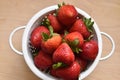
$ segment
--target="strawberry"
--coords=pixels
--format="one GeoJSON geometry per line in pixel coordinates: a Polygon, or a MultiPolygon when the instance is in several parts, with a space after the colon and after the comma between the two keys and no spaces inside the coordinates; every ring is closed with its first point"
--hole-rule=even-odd
{"type": "Polygon", "coordinates": [[[77,17],[78,13],[73,5],[66,4],[68,5],[64,5],[60,6],[60,7],[57,12],[57,17],[60,22],[64,25],[68,27],[70,27],[75,21],[77,17]]]}
{"type": "Polygon", "coordinates": [[[43,38],[41,45],[41,48],[43,51],[52,55],[53,53],[61,43],[62,42],[62,38],[59,34],[55,33],[53,33],[53,28],[49,26],[50,34],[51,35],[48,35],[44,33],[42,34],[43,38]]]}
{"type": "Polygon", "coordinates": [[[84,59],[79,56],[78,57],[77,55],[76,60],[80,65],[81,67],[81,71],[85,70],[87,66],[87,62],[88,64],[87,60],[84,59]]]}
{"type": "Polygon", "coordinates": [[[78,47],[81,47],[83,45],[84,41],[84,39],[82,35],[80,35],[82,34],[76,31],[74,32],[73,32],[66,34],[65,38],[63,38],[67,41],[70,41],[71,42],[76,39],[78,39],[79,42],[78,47]]]}
{"type": "Polygon", "coordinates": [[[82,48],[82,52],[81,55],[84,59],[93,61],[96,57],[98,53],[98,44],[95,40],[91,40],[89,41],[84,43],[82,48]]]}
{"type": "Polygon", "coordinates": [[[55,15],[51,14],[49,14],[48,17],[48,19],[50,23],[54,30],[54,32],[60,32],[62,30],[62,26],[57,19],[57,17],[55,15]]]}
{"type": "Polygon", "coordinates": [[[62,41],[62,39],[60,35],[56,33],[57,34],[53,34],[52,38],[49,38],[49,39],[45,41],[45,40],[42,41],[41,46],[42,50],[47,53],[52,54],[53,54],[53,53],[61,43],[62,41]]]}
{"type": "Polygon", "coordinates": [[[91,34],[92,30],[91,28],[94,23],[95,22],[91,22],[91,19],[86,19],[85,17],[84,21],[81,19],[76,20],[72,27],[70,28],[69,32],[72,32],[77,31],[81,33],[86,40],[91,34]]]}
{"type": "Polygon", "coordinates": [[[40,47],[42,40],[42,32],[47,33],[45,34],[49,34],[49,30],[44,26],[40,26],[36,28],[32,31],[30,39],[32,46],[34,46],[36,48],[40,48],[40,47]]]}
{"type": "Polygon", "coordinates": [[[53,62],[52,61],[52,57],[46,53],[42,52],[44,51],[39,51],[38,56],[37,54],[34,58],[34,62],[36,66],[37,67],[42,70],[46,70],[48,68],[52,66],[53,62]]]}
{"type": "Polygon", "coordinates": [[[82,35],[80,35],[82,34],[76,31],[74,32],[73,32],[66,34],[64,40],[65,38],[65,42],[66,40],[72,49],[73,51],[74,52],[79,53],[79,47],[80,49],[84,42],[84,39],[82,35]]]}
{"type": "Polygon", "coordinates": [[[63,80],[77,80],[78,77],[81,71],[81,68],[78,62],[74,61],[70,66],[65,67],[56,69],[52,69],[50,70],[50,74],[56,77],[63,78],[63,80]]]}
{"type": "Polygon", "coordinates": [[[53,62],[56,63],[61,62],[67,65],[69,65],[73,63],[75,59],[74,53],[73,53],[71,49],[67,43],[62,43],[55,51],[53,54],[53,62]]]}

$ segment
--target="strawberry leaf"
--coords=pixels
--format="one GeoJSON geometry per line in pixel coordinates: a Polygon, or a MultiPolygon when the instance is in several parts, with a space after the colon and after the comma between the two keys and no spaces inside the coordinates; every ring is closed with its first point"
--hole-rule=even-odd
{"type": "Polygon", "coordinates": [[[66,4],[63,2],[60,4],[58,4],[58,8],[59,8],[64,5],[66,4]]]}
{"type": "Polygon", "coordinates": [[[61,4],[58,4],[58,8],[62,7],[61,6],[61,4]]]}
{"type": "Polygon", "coordinates": [[[91,18],[86,19],[88,18],[83,18],[84,23],[86,26],[89,32],[93,32],[92,29],[94,22],[91,21],[91,18]]]}
{"type": "Polygon", "coordinates": [[[60,62],[57,63],[52,65],[53,69],[58,69],[58,68],[66,66],[64,63],[60,62]]]}
{"type": "Polygon", "coordinates": [[[47,27],[47,29],[49,25],[50,27],[50,22],[48,18],[47,19],[47,15],[43,20],[41,24],[42,25],[47,27]]]}
{"type": "Polygon", "coordinates": [[[72,51],[78,54],[80,53],[78,52],[82,52],[82,48],[81,50],[80,48],[76,46],[76,47],[71,46],[72,51]]]}
{"type": "Polygon", "coordinates": [[[69,32],[66,30],[64,30],[64,36],[66,36],[69,32]]]}
{"type": "Polygon", "coordinates": [[[45,41],[53,36],[53,28],[50,23],[49,18],[48,20],[47,15],[43,20],[41,24],[41,25],[46,26],[49,30],[50,31],[50,35],[48,35],[44,33],[43,34],[43,38],[45,41]]]}
{"type": "Polygon", "coordinates": [[[78,47],[79,43],[79,40],[77,38],[72,41],[67,41],[67,42],[71,48],[73,52],[78,53],[83,51],[78,47]]]}
{"type": "Polygon", "coordinates": [[[81,51],[83,50],[77,47],[73,47],[72,49],[74,53],[75,51],[78,55],[79,52],[83,52],[81,51]]]}
{"type": "Polygon", "coordinates": [[[79,40],[77,38],[72,41],[67,40],[67,44],[68,43],[70,47],[75,47],[79,44],[79,40]]]}
{"type": "Polygon", "coordinates": [[[77,46],[79,44],[79,40],[78,39],[75,39],[71,42],[72,46],[75,46],[73,47],[77,46]]]}
{"type": "Polygon", "coordinates": [[[84,41],[90,41],[94,36],[94,34],[92,34],[84,41]]]}
{"type": "Polygon", "coordinates": [[[90,41],[94,36],[94,34],[92,34],[88,37],[88,41],[90,41]]]}
{"type": "Polygon", "coordinates": [[[49,35],[43,32],[42,35],[43,40],[46,41],[49,39],[49,35]]]}

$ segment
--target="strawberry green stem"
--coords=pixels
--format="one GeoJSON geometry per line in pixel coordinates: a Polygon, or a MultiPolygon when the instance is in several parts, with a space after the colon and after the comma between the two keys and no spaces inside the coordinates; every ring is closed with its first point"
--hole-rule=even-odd
{"type": "Polygon", "coordinates": [[[43,40],[46,41],[51,38],[52,38],[54,33],[53,34],[53,30],[52,26],[48,26],[48,28],[50,32],[49,36],[48,34],[43,32],[42,35],[43,40]]]}
{"type": "Polygon", "coordinates": [[[50,36],[50,39],[53,35],[53,27],[52,26],[48,26],[48,28],[50,32],[49,38],[50,36]]]}
{"type": "Polygon", "coordinates": [[[52,65],[53,69],[57,69],[61,67],[65,66],[65,64],[61,62],[59,62],[57,63],[52,65]]]}
{"type": "Polygon", "coordinates": [[[53,31],[54,33],[53,28],[50,24],[50,22],[48,18],[46,16],[45,20],[44,18],[41,24],[45,26],[49,29],[50,33],[49,35],[43,32],[42,35],[44,41],[46,41],[53,36],[53,31]]]}

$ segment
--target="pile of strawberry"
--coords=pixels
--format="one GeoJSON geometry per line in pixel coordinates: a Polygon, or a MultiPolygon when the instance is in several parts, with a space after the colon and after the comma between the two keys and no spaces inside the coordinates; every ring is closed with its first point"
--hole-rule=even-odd
{"type": "Polygon", "coordinates": [[[32,31],[30,39],[30,43],[34,48],[32,53],[34,61],[34,63],[38,69],[39,68],[42,71],[44,71],[50,74],[55,77],[62,78],[65,80],[77,80],[80,73],[84,70],[85,70],[89,62],[94,61],[98,53],[98,43],[92,38],[95,36],[93,30],[93,26],[94,22],[91,21],[91,18],[87,19],[83,17],[79,16],[78,12],[77,11],[73,5],[65,4],[60,4],[62,5],[58,5],[58,9],[53,13],[46,15],[41,23],[41,25],[37,27],[32,31]]]}

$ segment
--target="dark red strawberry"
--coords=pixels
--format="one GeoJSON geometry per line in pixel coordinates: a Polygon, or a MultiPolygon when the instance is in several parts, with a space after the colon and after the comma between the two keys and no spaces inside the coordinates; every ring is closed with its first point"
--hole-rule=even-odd
{"type": "Polygon", "coordinates": [[[76,46],[81,47],[83,45],[84,41],[84,39],[82,35],[80,35],[82,34],[76,31],[74,32],[73,32],[66,34],[65,38],[63,38],[67,41],[71,42],[75,40],[76,38],[79,42],[80,43],[76,46]]]}
{"type": "Polygon", "coordinates": [[[40,26],[36,28],[32,31],[30,39],[32,46],[34,46],[36,48],[40,48],[40,47],[42,40],[42,34],[43,32],[47,34],[49,34],[49,30],[44,26],[40,26]]]}
{"type": "Polygon", "coordinates": [[[48,19],[50,23],[50,24],[53,28],[54,30],[54,32],[60,32],[62,30],[62,26],[57,19],[57,17],[51,14],[48,15],[48,19]]]}
{"type": "Polygon", "coordinates": [[[50,70],[50,74],[56,77],[63,78],[63,80],[77,80],[78,77],[81,71],[81,68],[78,62],[74,61],[71,65],[66,67],[55,69],[50,70]]]}
{"type": "Polygon", "coordinates": [[[62,42],[62,38],[59,34],[55,33],[57,34],[54,33],[52,37],[46,40],[43,40],[41,44],[41,48],[43,51],[52,55],[55,50],[56,50],[61,43],[62,42]]]}
{"type": "Polygon", "coordinates": [[[64,25],[68,27],[70,27],[75,21],[78,14],[74,6],[72,5],[66,4],[68,5],[62,5],[58,10],[57,16],[59,21],[64,25]]]}
{"type": "Polygon", "coordinates": [[[81,67],[81,71],[85,70],[87,66],[88,61],[84,59],[79,56],[78,57],[77,55],[76,60],[80,65],[81,67]]]}
{"type": "Polygon", "coordinates": [[[53,62],[52,61],[52,57],[46,53],[42,52],[44,51],[39,51],[38,55],[34,57],[34,62],[36,66],[37,67],[42,70],[46,70],[48,68],[52,66],[53,62]]]}
{"type": "MultiPolygon", "coordinates": [[[[88,30],[88,29],[83,20],[81,19],[79,19],[77,20],[76,21],[70,29],[69,32],[72,32],[77,31],[81,33],[86,40],[90,35],[91,34],[89,30],[91,29],[88,30]]],[[[93,24],[93,23],[92,21],[90,24],[89,22],[90,26],[91,28],[93,24]]],[[[91,20],[90,19],[90,21],[91,21],[91,20]]],[[[86,22],[86,24],[87,24],[87,23],[86,22]]]]}
{"type": "Polygon", "coordinates": [[[56,63],[61,62],[67,65],[69,65],[73,63],[75,59],[74,53],[73,53],[71,49],[67,43],[62,43],[55,51],[53,54],[53,62],[56,63]]]}
{"type": "Polygon", "coordinates": [[[91,40],[87,42],[86,42],[83,44],[81,56],[85,59],[88,60],[92,60],[93,61],[96,57],[98,53],[98,43],[96,41],[92,40],[91,40]]]}

